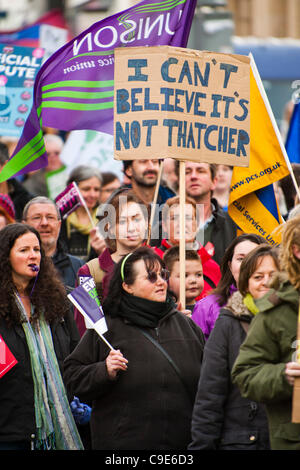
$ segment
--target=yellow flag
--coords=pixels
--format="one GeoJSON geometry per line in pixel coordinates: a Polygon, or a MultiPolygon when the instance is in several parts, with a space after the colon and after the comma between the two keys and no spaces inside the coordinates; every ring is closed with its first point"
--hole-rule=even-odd
{"type": "Polygon", "coordinates": [[[281,239],[280,231],[276,230],[283,222],[274,194],[273,183],[281,179],[290,173],[289,164],[285,149],[280,137],[279,131],[265,93],[253,59],[251,57],[250,84],[250,162],[248,168],[234,167],[231,184],[228,213],[242,231],[248,233],[256,233],[264,237],[272,245],[280,243],[281,239]]]}

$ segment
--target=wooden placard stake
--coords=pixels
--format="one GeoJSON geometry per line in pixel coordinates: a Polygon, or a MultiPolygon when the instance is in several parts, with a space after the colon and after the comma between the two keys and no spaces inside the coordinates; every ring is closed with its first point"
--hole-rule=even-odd
{"type": "Polygon", "coordinates": [[[185,252],[185,201],[186,197],[185,192],[185,161],[180,161],[179,172],[179,188],[180,210],[180,230],[179,253],[180,277],[180,300],[179,298],[181,304],[182,310],[185,310],[186,305],[185,296],[185,257],[186,259],[185,252]]]}
{"type": "Polygon", "coordinates": [[[148,227],[148,237],[147,242],[148,246],[150,244],[152,228],[154,216],[155,213],[157,200],[158,196],[162,173],[163,167],[163,160],[160,160],[159,171],[153,200],[151,206],[151,212],[150,219],[148,227]]]}

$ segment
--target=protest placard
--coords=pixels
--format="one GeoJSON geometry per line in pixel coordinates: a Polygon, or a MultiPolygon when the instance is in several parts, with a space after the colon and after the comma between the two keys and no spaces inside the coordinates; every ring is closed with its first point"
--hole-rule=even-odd
{"type": "Polygon", "coordinates": [[[4,376],[11,368],[15,366],[18,362],[8,347],[4,340],[2,336],[0,334],[0,378],[4,376]]]}
{"type": "Polygon", "coordinates": [[[120,48],[115,49],[115,97],[114,112],[115,146],[114,153],[116,160],[165,158],[169,157],[181,160],[198,161],[238,166],[249,166],[250,140],[250,61],[248,57],[167,46],[154,47],[120,48]]]}
{"type": "Polygon", "coordinates": [[[44,50],[40,48],[22,47],[0,44],[0,134],[7,136],[20,137],[23,127],[32,107],[33,99],[34,80],[42,64],[42,59],[44,55],[44,50]]]}
{"type": "Polygon", "coordinates": [[[112,158],[114,149],[113,140],[113,136],[111,135],[93,130],[77,130],[70,132],[60,155],[61,161],[66,165],[68,173],[70,173],[77,166],[79,161],[84,161],[86,165],[98,168],[102,172],[113,172],[122,182],[123,176],[123,163],[112,158]]]}

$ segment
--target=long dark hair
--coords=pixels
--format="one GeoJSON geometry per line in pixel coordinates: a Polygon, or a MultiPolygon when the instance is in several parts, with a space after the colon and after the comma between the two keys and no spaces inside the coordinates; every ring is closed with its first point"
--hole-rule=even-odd
{"type": "Polygon", "coordinates": [[[16,289],[12,279],[12,269],[10,261],[10,253],[17,239],[23,235],[30,232],[34,234],[38,239],[41,251],[41,256],[40,269],[38,273],[38,277],[34,286],[35,278],[29,281],[26,291],[26,295],[31,295],[31,301],[35,308],[35,313],[33,321],[44,311],[46,321],[50,322],[55,319],[63,317],[69,308],[69,304],[64,286],[58,279],[57,273],[51,259],[46,257],[42,247],[39,233],[32,227],[26,224],[20,223],[16,223],[5,226],[0,232],[0,264],[1,268],[0,277],[0,315],[10,324],[20,323],[21,319],[21,315],[15,299],[15,295],[16,289]]]}
{"type": "Polygon", "coordinates": [[[103,308],[105,315],[109,315],[113,317],[118,315],[119,307],[120,304],[125,292],[123,289],[122,284],[124,282],[130,286],[134,283],[137,273],[134,268],[134,264],[139,260],[143,259],[147,271],[149,272],[155,269],[158,264],[161,268],[165,268],[165,263],[151,248],[145,246],[138,248],[130,254],[124,263],[122,273],[121,269],[125,256],[118,262],[114,268],[113,274],[109,286],[109,291],[107,296],[103,302],[103,308]]]}
{"type": "Polygon", "coordinates": [[[229,267],[229,264],[232,260],[236,246],[241,243],[245,241],[249,241],[254,243],[258,245],[266,243],[266,240],[261,236],[257,234],[251,233],[247,234],[243,234],[235,238],[227,248],[221,261],[220,267],[221,273],[221,279],[218,284],[216,288],[209,292],[209,294],[213,294],[217,297],[217,301],[220,306],[222,306],[226,304],[231,294],[231,285],[237,286],[234,278],[229,267]]]}

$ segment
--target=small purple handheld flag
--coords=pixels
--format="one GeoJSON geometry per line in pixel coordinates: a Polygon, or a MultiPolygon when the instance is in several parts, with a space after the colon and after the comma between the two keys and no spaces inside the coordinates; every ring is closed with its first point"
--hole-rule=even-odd
{"type": "Polygon", "coordinates": [[[103,340],[109,347],[112,351],[114,349],[107,341],[103,336],[104,333],[108,331],[106,322],[96,289],[95,281],[94,281],[93,277],[87,277],[82,284],[81,284],[70,293],[68,297],[73,304],[77,308],[87,321],[100,336],[103,340]]]}
{"type": "Polygon", "coordinates": [[[24,126],[22,134],[14,153],[0,173],[0,183],[11,177],[41,168],[47,165],[47,157],[44,145],[42,126],[46,126],[67,131],[87,129],[113,134],[114,80],[114,49],[118,47],[149,46],[169,45],[179,47],[186,47],[197,0],[145,0],[122,12],[106,18],[96,23],[54,53],[40,69],[35,81],[33,106],[24,126]]]}
{"type": "Polygon", "coordinates": [[[80,192],[75,182],[71,182],[55,199],[55,202],[60,211],[62,219],[65,219],[74,211],[80,206],[85,204],[80,192]]]}

